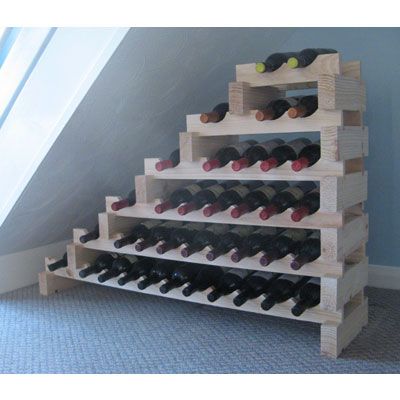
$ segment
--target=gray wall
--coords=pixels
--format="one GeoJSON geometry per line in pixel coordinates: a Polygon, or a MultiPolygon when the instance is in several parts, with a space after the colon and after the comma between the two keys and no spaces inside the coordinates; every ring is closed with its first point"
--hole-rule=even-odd
{"type": "Polygon", "coordinates": [[[125,193],[132,185],[134,175],[143,172],[143,157],[165,155],[177,146],[179,131],[185,130],[185,115],[202,111],[227,97],[227,84],[234,79],[234,65],[262,59],[264,55],[277,50],[295,50],[306,47],[332,47],[341,51],[345,60],[361,60],[368,93],[368,108],[366,122],[370,130],[370,155],[366,165],[369,170],[369,198],[367,209],[370,215],[370,233],[369,252],[371,264],[399,265],[398,232],[400,216],[396,201],[400,198],[397,172],[400,162],[395,151],[400,149],[400,125],[398,87],[400,74],[399,29],[306,28],[292,29],[269,28],[259,29],[149,29],[132,29],[81,104],[0,230],[0,255],[42,245],[70,237],[72,228],[92,225],[98,212],[104,210],[104,195],[125,193]]]}

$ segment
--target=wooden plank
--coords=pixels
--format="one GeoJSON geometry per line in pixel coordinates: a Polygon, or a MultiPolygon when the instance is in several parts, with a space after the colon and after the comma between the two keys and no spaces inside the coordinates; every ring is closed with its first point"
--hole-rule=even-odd
{"type": "Polygon", "coordinates": [[[321,129],[321,159],[331,161],[340,161],[369,156],[368,155],[369,151],[368,140],[368,127],[363,127],[325,127],[321,129]]]}
{"type": "Polygon", "coordinates": [[[296,271],[290,268],[292,257],[289,255],[272,263],[267,267],[261,266],[259,262],[261,254],[242,260],[237,263],[231,262],[232,251],[227,254],[220,257],[213,261],[208,261],[205,256],[210,249],[207,248],[187,258],[182,257],[180,252],[183,246],[177,249],[172,250],[162,255],[158,254],[153,246],[141,252],[137,252],[133,245],[117,249],[113,246],[113,240],[105,240],[99,239],[87,243],[79,247],[94,250],[100,250],[124,254],[138,255],[147,257],[201,264],[243,269],[267,271],[297,275],[312,276],[334,276],[339,277],[343,275],[344,267],[344,263],[331,262],[319,259],[302,267],[300,270],[296,271]]]}
{"type": "MultiPolygon", "coordinates": [[[[152,285],[144,290],[137,289],[137,282],[129,282],[124,286],[118,286],[117,279],[113,279],[101,284],[104,286],[112,287],[145,294],[161,296],[168,298],[194,303],[243,311],[267,315],[319,323],[324,323],[328,321],[333,321],[340,322],[342,319],[342,312],[333,312],[320,309],[318,306],[308,310],[299,317],[292,316],[290,309],[296,304],[292,299],[280,304],[275,305],[271,310],[265,311],[260,307],[263,297],[249,301],[241,307],[236,307],[231,300],[239,293],[235,292],[227,296],[223,296],[214,303],[210,303],[207,299],[207,295],[212,289],[208,289],[203,292],[197,292],[189,297],[184,297],[181,292],[186,285],[180,288],[174,289],[166,294],[161,294],[159,288],[165,281],[152,285]]],[[[77,277],[76,280],[98,284],[97,276],[92,275],[84,279],[77,277]]],[[[62,275],[62,270],[56,273],[62,275]]]]}
{"type": "Polygon", "coordinates": [[[340,55],[338,54],[319,55],[312,64],[306,68],[290,69],[285,63],[276,71],[269,73],[259,73],[255,71],[255,63],[236,65],[236,81],[249,83],[251,87],[268,86],[274,86],[285,90],[300,89],[310,87],[314,87],[320,74],[341,74],[340,55]]]}
{"type": "Polygon", "coordinates": [[[321,278],[321,308],[334,311],[342,309],[349,301],[367,285],[368,281],[368,258],[364,257],[362,261],[357,264],[350,266],[346,266],[345,272],[341,278],[325,276],[321,278]]]}
{"type": "Polygon", "coordinates": [[[202,157],[211,157],[221,148],[228,145],[239,143],[239,136],[215,136],[211,137],[205,136],[199,136],[199,134],[190,132],[181,132],[179,137],[180,147],[180,162],[191,162],[196,161],[202,157]]]}
{"type": "Polygon", "coordinates": [[[179,215],[176,209],[168,210],[161,214],[155,213],[154,208],[160,200],[149,203],[138,203],[134,206],[115,212],[108,208],[109,213],[114,213],[121,217],[152,219],[175,220],[214,223],[226,223],[238,225],[271,226],[276,226],[311,229],[328,228],[338,228],[343,226],[345,214],[341,211],[335,212],[318,211],[298,222],[292,221],[291,216],[292,210],[287,210],[280,214],[273,216],[267,220],[261,220],[258,215],[261,210],[256,210],[241,217],[236,219],[231,217],[230,213],[233,207],[209,217],[204,217],[202,210],[197,210],[185,215],[179,215]]]}
{"type": "Polygon", "coordinates": [[[247,113],[251,110],[254,110],[260,108],[264,108],[269,102],[278,98],[284,97],[284,94],[276,88],[272,87],[251,87],[249,83],[245,82],[231,82],[229,85],[229,110],[231,114],[236,114],[241,115],[247,113]]]}
{"type": "Polygon", "coordinates": [[[256,109],[244,115],[235,115],[228,112],[224,119],[218,123],[211,123],[205,124],[200,121],[200,114],[190,115],[186,115],[187,131],[192,132],[197,132],[201,135],[206,136],[213,136],[236,135],[280,133],[311,132],[319,132],[322,127],[331,126],[343,126],[343,111],[332,109],[327,110],[319,109],[309,117],[293,119],[288,117],[286,112],[282,117],[275,120],[269,121],[258,121],[255,119],[256,109]]]}
{"type": "Polygon", "coordinates": [[[357,111],[361,110],[364,111],[366,106],[366,102],[365,85],[357,79],[340,75],[330,75],[324,74],[319,76],[318,83],[318,105],[320,110],[342,110],[357,111]]]}
{"type": "Polygon", "coordinates": [[[345,311],[346,315],[343,323],[338,324],[334,322],[329,322],[321,324],[321,354],[329,357],[336,358],[339,356],[343,349],[347,347],[355,337],[359,334],[361,330],[368,323],[368,299],[366,299],[360,304],[350,304],[345,311]]]}
{"type": "Polygon", "coordinates": [[[341,74],[348,77],[354,78],[360,80],[361,78],[361,62],[359,61],[350,61],[342,64],[341,69],[341,74]]]}
{"type": "Polygon", "coordinates": [[[39,291],[41,295],[46,296],[57,293],[57,292],[75,287],[81,284],[82,282],[68,278],[61,277],[47,271],[43,271],[39,273],[39,291]]]}
{"type": "Polygon", "coordinates": [[[366,201],[367,197],[367,186],[368,176],[366,172],[357,172],[348,174],[342,177],[328,177],[321,179],[320,188],[321,197],[320,204],[320,210],[324,212],[335,212],[345,210],[355,205],[366,201]]]}
{"type": "Polygon", "coordinates": [[[363,215],[361,216],[349,216],[343,227],[338,229],[332,228],[325,228],[321,229],[321,259],[342,262],[349,255],[355,251],[368,240],[368,215],[363,215]]]}
{"type": "MultiPolygon", "coordinates": [[[[229,180],[278,180],[301,181],[308,180],[319,181],[327,177],[336,177],[343,176],[345,172],[345,164],[341,161],[334,161],[320,160],[315,165],[298,172],[294,172],[291,167],[291,163],[287,162],[279,167],[264,173],[260,168],[260,161],[250,167],[237,172],[232,170],[232,161],[224,167],[205,172],[201,166],[210,158],[202,157],[196,161],[188,162],[183,161],[174,168],[164,170],[160,172],[156,170],[155,165],[161,159],[153,158],[149,158],[145,159],[145,173],[150,179],[140,181],[142,188],[146,182],[147,186],[151,186],[150,182],[154,182],[166,180],[212,179],[229,180]]],[[[163,186],[162,189],[155,189],[155,192],[159,194],[167,192],[163,186]]],[[[155,198],[157,195],[148,195],[147,198],[155,198]]],[[[144,196],[140,196],[140,202],[145,202],[143,200],[144,196]]]]}

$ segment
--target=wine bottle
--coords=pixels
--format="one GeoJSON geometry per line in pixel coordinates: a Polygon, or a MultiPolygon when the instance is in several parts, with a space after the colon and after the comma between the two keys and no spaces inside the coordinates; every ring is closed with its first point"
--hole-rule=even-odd
{"type": "Polygon", "coordinates": [[[98,282],[103,283],[124,273],[128,271],[133,263],[137,262],[138,258],[135,256],[126,255],[124,256],[118,256],[112,263],[110,268],[98,276],[98,282]]]}
{"type": "Polygon", "coordinates": [[[82,235],[79,239],[82,244],[84,244],[88,242],[93,240],[97,240],[99,237],[99,225],[97,224],[94,229],[86,234],[82,235]]]}
{"type": "Polygon", "coordinates": [[[155,264],[150,270],[148,274],[145,278],[138,283],[138,289],[143,290],[152,285],[158,283],[165,279],[169,279],[173,271],[177,266],[182,264],[173,261],[167,260],[158,260],[155,264]]]}
{"type": "Polygon", "coordinates": [[[286,229],[275,238],[273,239],[271,244],[267,250],[263,251],[263,255],[260,259],[260,264],[263,266],[268,266],[272,262],[276,260],[280,259],[291,253],[295,253],[299,247],[306,238],[309,233],[310,232],[303,229],[286,229]]]}
{"type": "Polygon", "coordinates": [[[245,151],[257,143],[255,140],[247,140],[237,144],[233,144],[219,149],[213,158],[207,161],[203,165],[203,169],[207,172],[212,170],[216,168],[220,168],[226,165],[231,161],[237,160],[241,158],[245,151]]]}
{"type": "Polygon", "coordinates": [[[300,153],[298,158],[292,162],[292,169],[296,172],[300,171],[305,168],[307,168],[315,164],[320,158],[321,153],[320,144],[320,140],[304,147],[300,153]]]}
{"type": "Polygon", "coordinates": [[[180,205],[177,212],[181,215],[185,215],[195,210],[201,209],[206,205],[216,202],[219,196],[225,191],[231,188],[240,184],[240,181],[233,180],[220,183],[218,183],[207,188],[202,190],[194,195],[191,201],[187,203],[180,205]]]}
{"type": "Polygon", "coordinates": [[[118,211],[121,209],[133,206],[136,204],[136,193],[134,188],[133,190],[128,193],[127,197],[118,201],[112,203],[110,208],[114,211],[118,211]]]}
{"type": "Polygon", "coordinates": [[[293,107],[291,107],[288,111],[288,116],[291,118],[305,118],[313,114],[318,108],[318,97],[315,95],[308,95],[310,96],[305,96],[301,97],[297,105],[293,107]]]}
{"type": "Polygon", "coordinates": [[[131,264],[130,268],[126,271],[125,275],[118,279],[118,285],[123,286],[131,281],[135,281],[141,277],[147,275],[152,267],[154,267],[156,260],[151,258],[144,258],[132,264],[131,264]]]}
{"type": "Polygon", "coordinates": [[[116,258],[118,256],[107,253],[106,253],[99,255],[93,263],[87,267],[79,271],[79,275],[81,278],[85,278],[90,275],[99,273],[106,269],[110,268],[113,262],[116,258]]]}
{"type": "Polygon", "coordinates": [[[61,268],[67,267],[68,263],[67,257],[67,253],[64,253],[64,254],[61,259],[53,263],[48,265],[47,267],[50,272],[53,272],[61,268]]]}
{"type": "Polygon", "coordinates": [[[279,146],[274,149],[271,153],[270,157],[261,162],[260,169],[265,172],[269,171],[270,169],[278,167],[283,164],[287,161],[292,161],[297,159],[299,154],[304,147],[311,143],[310,139],[304,138],[299,138],[286,143],[279,146]]]}
{"type": "Polygon", "coordinates": [[[230,230],[230,226],[225,224],[212,224],[196,234],[191,242],[185,245],[185,246],[181,251],[181,255],[186,258],[197,252],[202,251],[206,246],[215,247],[218,243],[221,235],[230,230]]]}
{"type": "Polygon", "coordinates": [[[307,309],[312,308],[316,306],[320,303],[320,278],[316,278],[312,278],[306,283],[301,287],[298,293],[298,300],[295,306],[292,307],[291,311],[294,316],[299,316],[303,314],[307,309]]]}
{"type": "Polygon", "coordinates": [[[144,239],[135,244],[135,250],[139,252],[143,251],[147,248],[154,246],[161,241],[168,241],[173,230],[177,228],[181,227],[185,224],[181,221],[167,221],[162,223],[151,228],[149,234],[146,239],[144,239]]]}
{"type": "Polygon", "coordinates": [[[300,201],[295,204],[293,213],[291,215],[291,219],[295,222],[299,222],[305,217],[314,213],[319,209],[320,205],[320,194],[319,189],[314,189],[306,194],[300,201]]]}
{"type": "Polygon", "coordinates": [[[197,233],[205,228],[206,224],[202,223],[189,223],[181,227],[173,230],[168,240],[163,242],[156,247],[157,254],[163,254],[182,245],[182,244],[191,242],[197,233]]]}
{"type": "Polygon", "coordinates": [[[275,195],[268,206],[264,207],[260,213],[259,216],[262,220],[266,220],[275,214],[279,214],[283,212],[287,209],[294,206],[298,202],[302,199],[305,194],[316,188],[316,184],[313,182],[300,182],[293,186],[287,188],[275,195]]]}
{"type": "Polygon", "coordinates": [[[310,280],[310,277],[304,277],[293,275],[284,274],[275,280],[269,287],[266,292],[265,297],[261,304],[261,308],[266,311],[272,308],[275,304],[284,302],[297,295],[298,292],[301,287],[310,280]]]}
{"type": "Polygon", "coordinates": [[[245,280],[243,284],[239,290],[239,294],[233,299],[233,303],[238,307],[242,306],[244,304],[249,300],[257,298],[267,290],[268,288],[281,274],[277,274],[269,272],[257,271],[249,276],[245,280]]]}
{"type": "Polygon", "coordinates": [[[155,165],[156,170],[161,172],[163,170],[176,167],[180,162],[180,149],[178,148],[171,153],[168,159],[159,161],[155,165]]]}
{"type": "Polygon", "coordinates": [[[307,48],[309,49],[304,49],[295,55],[291,56],[287,61],[288,67],[293,69],[298,68],[302,68],[306,67],[314,62],[318,55],[326,54],[330,54],[337,53],[337,50],[332,49],[312,48],[307,48]]]}
{"type": "Polygon", "coordinates": [[[252,191],[263,185],[263,181],[251,181],[250,183],[244,184],[240,184],[235,186],[221,194],[216,202],[209,205],[203,209],[203,214],[205,217],[209,217],[216,213],[223,211],[227,209],[231,206],[240,204],[243,200],[246,195],[252,191]]]}
{"type": "Polygon", "coordinates": [[[170,277],[167,282],[160,286],[160,292],[164,294],[168,293],[171,289],[178,288],[189,282],[193,281],[201,268],[204,267],[200,264],[190,264],[186,264],[178,265],[173,271],[170,277]]]}
{"type": "Polygon", "coordinates": [[[256,229],[252,226],[236,226],[227,233],[221,236],[219,243],[212,249],[207,253],[206,257],[208,261],[213,261],[220,256],[227,253],[233,249],[239,247],[244,239],[246,237],[252,233],[256,229]]]}
{"type": "Polygon", "coordinates": [[[274,120],[279,118],[291,108],[297,105],[299,100],[297,97],[289,97],[291,98],[277,99],[272,101],[268,103],[266,107],[258,110],[255,115],[256,120],[260,121],[269,120],[274,120]]]}
{"type": "Polygon", "coordinates": [[[259,253],[262,250],[266,251],[272,243],[274,238],[280,233],[281,233],[282,229],[277,228],[273,227],[262,227],[257,229],[243,240],[243,242],[237,248],[231,256],[231,260],[236,263],[240,261],[246,257],[252,257],[259,253]]]}
{"type": "Polygon", "coordinates": [[[237,160],[233,161],[232,168],[234,171],[238,171],[244,168],[247,168],[253,165],[258,161],[264,160],[268,158],[273,150],[285,142],[281,139],[274,139],[259,143],[254,145],[250,147],[244,152],[242,157],[237,160]]]}
{"type": "Polygon", "coordinates": [[[278,69],[292,57],[296,57],[298,53],[294,52],[282,52],[278,53],[274,53],[267,57],[265,61],[263,62],[257,62],[255,68],[257,72],[261,73],[268,72],[272,72],[278,69]]]}
{"type": "Polygon", "coordinates": [[[225,271],[223,268],[216,266],[205,266],[203,265],[194,279],[183,289],[182,294],[186,297],[188,297],[197,291],[201,292],[216,284],[221,277],[225,271]]]}
{"type": "Polygon", "coordinates": [[[145,220],[137,225],[133,227],[133,228],[129,234],[119,239],[114,242],[114,247],[118,249],[133,243],[140,239],[146,239],[150,234],[152,228],[162,223],[158,220],[145,220]]]}
{"type": "Polygon", "coordinates": [[[251,271],[239,269],[233,268],[235,269],[229,269],[218,281],[215,287],[215,289],[210,292],[207,296],[208,301],[213,302],[217,300],[221,297],[229,294],[240,288],[245,280],[251,272],[251,271]]]}
{"type": "Polygon", "coordinates": [[[217,105],[216,105],[211,112],[203,113],[200,116],[200,121],[203,123],[207,123],[212,122],[216,123],[219,122],[224,119],[226,115],[229,111],[229,103],[221,103],[217,105]]]}
{"type": "Polygon", "coordinates": [[[231,212],[231,216],[234,218],[238,218],[247,213],[249,213],[261,207],[267,207],[270,203],[273,198],[281,191],[289,187],[288,183],[283,181],[278,181],[265,185],[264,185],[249,193],[244,197],[242,202],[234,207],[231,212]]]}
{"type": "Polygon", "coordinates": [[[305,264],[316,260],[321,254],[320,231],[314,231],[302,244],[298,251],[296,256],[291,263],[291,268],[295,270],[299,270],[305,264]]]}
{"type": "Polygon", "coordinates": [[[160,214],[170,209],[176,208],[183,203],[190,202],[195,194],[199,192],[203,189],[213,185],[218,182],[214,180],[204,180],[198,182],[176,190],[172,192],[168,200],[156,205],[155,210],[156,213],[160,214]]]}

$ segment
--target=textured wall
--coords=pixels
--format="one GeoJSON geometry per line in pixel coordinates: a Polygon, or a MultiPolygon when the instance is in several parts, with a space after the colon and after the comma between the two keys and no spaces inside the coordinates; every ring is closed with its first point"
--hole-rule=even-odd
{"type": "Polygon", "coordinates": [[[178,132],[185,130],[185,114],[200,112],[227,98],[228,81],[233,80],[235,64],[257,59],[279,48],[294,30],[290,29],[148,29],[143,28],[130,31],[80,105],[41,165],[0,230],[0,254],[12,253],[69,238],[73,227],[88,227],[95,222],[96,214],[104,209],[104,196],[123,194],[131,188],[134,175],[143,173],[143,157],[168,155],[178,144],[178,132]]]}

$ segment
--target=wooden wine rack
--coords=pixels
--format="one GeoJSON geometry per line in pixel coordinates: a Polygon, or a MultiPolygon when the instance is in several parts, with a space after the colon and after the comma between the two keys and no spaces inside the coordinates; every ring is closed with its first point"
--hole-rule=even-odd
{"type": "Polygon", "coordinates": [[[318,306],[308,310],[298,318],[289,312],[294,303],[292,299],[275,306],[267,312],[260,307],[261,298],[250,301],[238,309],[231,301],[235,294],[223,297],[214,303],[209,303],[206,298],[208,291],[184,298],[181,287],[163,296],[158,289],[161,283],[140,291],[134,281],[120,288],[114,278],[103,285],[215,306],[320,323],[321,327],[321,353],[336,358],[368,322],[368,300],[364,296],[364,288],[367,284],[368,264],[365,248],[368,237],[368,217],[363,210],[363,204],[367,197],[367,174],[364,168],[364,157],[368,155],[368,129],[361,123],[366,102],[365,87],[361,80],[360,65],[358,61],[343,63],[338,53],[320,56],[307,68],[291,70],[285,64],[275,72],[260,74],[256,72],[254,64],[236,65],[236,81],[229,84],[229,97],[230,111],[220,123],[201,124],[198,115],[187,115],[187,131],[180,134],[180,163],[177,167],[158,172],[155,167],[156,159],[145,159],[144,175],[135,177],[137,205],[114,212],[110,207],[119,197],[106,197],[106,212],[99,214],[100,238],[82,245],[78,238],[88,231],[75,228],[73,243],[67,246],[68,267],[52,272],[46,266],[54,260],[47,258],[45,271],[40,274],[40,290],[44,296],[83,282],[99,283],[96,275],[81,279],[78,272],[92,262],[102,252],[114,252],[236,268],[321,277],[321,301],[318,306]],[[290,269],[290,257],[286,257],[262,268],[257,255],[234,264],[228,254],[210,262],[205,257],[206,249],[188,258],[182,258],[179,248],[160,255],[152,247],[137,254],[132,245],[116,250],[112,243],[126,233],[142,219],[155,219],[319,229],[321,233],[321,257],[297,271],[290,269]],[[200,210],[181,216],[174,209],[159,215],[154,212],[154,206],[175,189],[195,179],[213,179],[312,181],[318,181],[320,185],[321,205],[317,212],[297,223],[293,222],[288,211],[264,221],[259,219],[257,210],[238,219],[230,217],[230,209],[206,219],[200,210]],[[321,144],[321,158],[315,165],[300,172],[293,172],[287,163],[271,171],[262,172],[258,164],[235,173],[230,165],[205,173],[200,166],[223,145],[239,142],[239,135],[256,134],[279,134],[296,132],[320,132],[321,144]],[[259,122],[254,118],[255,110],[273,99],[285,96],[287,90],[305,89],[317,89],[320,107],[312,116],[293,120],[285,115],[276,120],[259,122]]]}

